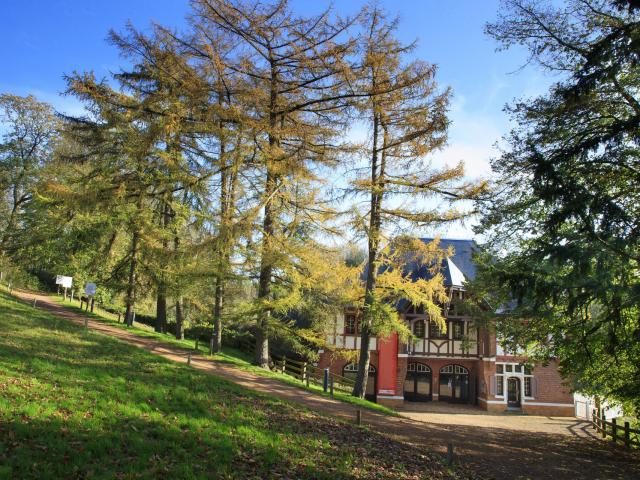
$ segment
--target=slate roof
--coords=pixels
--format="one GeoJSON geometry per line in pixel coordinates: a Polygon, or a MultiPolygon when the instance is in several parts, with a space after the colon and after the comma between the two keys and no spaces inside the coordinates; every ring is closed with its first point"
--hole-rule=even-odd
{"type": "MultiPolygon", "coordinates": [[[[452,247],[454,251],[454,255],[445,259],[442,266],[442,273],[445,278],[445,286],[449,286],[462,287],[466,281],[470,281],[476,278],[476,266],[473,260],[473,256],[478,250],[477,244],[472,240],[449,239],[440,238],[439,248],[445,249],[452,247]]],[[[433,242],[433,238],[420,238],[425,243],[433,242]]],[[[424,272],[420,272],[423,276],[426,272],[426,268],[424,272]]]]}
{"type": "MultiPolygon", "coordinates": [[[[475,279],[476,273],[476,266],[473,260],[473,255],[478,249],[477,244],[472,240],[447,239],[440,238],[439,248],[444,249],[453,248],[454,254],[450,257],[445,258],[441,267],[441,272],[444,277],[444,285],[448,287],[463,287],[466,282],[475,279]]],[[[403,267],[403,274],[408,276],[414,281],[420,278],[426,279],[431,276],[428,266],[419,264],[415,262],[408,262],[403,267]]],[[[432,242],[434,238],[420,238],[423,242],[428,243],[432,242]]],[[[366,264],[361,277],[365,281],[367,272],[366,264]]],[[[388,267],[382,266],[379,273],[381,273],[388,267]]]]}

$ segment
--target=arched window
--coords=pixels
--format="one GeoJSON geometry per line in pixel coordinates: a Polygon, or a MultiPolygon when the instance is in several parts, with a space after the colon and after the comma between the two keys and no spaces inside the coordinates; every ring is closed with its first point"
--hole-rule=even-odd
{"type": "Polygon", "coordinates": [[[425,326],[425,322],[422,320],[418,320],[414,322],[413,327],[413,334],[418,338],[424,338],[426,329],[425,326]]]}
{"type": "Polygon", "coordinates": [[[422,363],[414,362],[410,362],[407,366],[407,372],[404,383],[403,392],[405,400],[412,401],[430,401],[432,398],[432,372],[430,367],[422,363]]]}
{"type": "Polygon", "coordinates": [[[440,369],[440,373],[445,374],[457,374],[468,375],[468,369],[462,366],[458,365],[446,365],[440,369]]]}
{"type": "Polygon", "coordinates": [[[415,362],[413,362],[408,364],[407,369],[408,372],[428,373],[432,373],[430,367],[424,364],[415,362]]]}
{"type": "MultiPolygon", "coordinates": [[[[343,373],[347,372],[348,373],[357,373],[358,369],[358,366],[354,363],[349,363],[343,367],[343,373]]],[[[370,363],[369,368],[369,373],[376,373],[376,367],[370,363]]]]}
{"type": "Polygon", "coordinates": [[[469,400],[469,370],[461,365],[450,364],[442,367],[440,370],[439,381],[439,399],[443,401],[456,402],[465,402],[469,400]]]}
{"type": "MultiPolygon", "coordinates": [[[[376,384],[377,382],[376,367],[370,363],[369,368],[368,379],[366,389],[365,396],[368,400],[375,401],[376,395],[376,384]]],[[[349,379],[355,381],[358,369],[357,364],[353,363],[349,363],[344,366],[342,370],[342,376],[349,379]]]]}

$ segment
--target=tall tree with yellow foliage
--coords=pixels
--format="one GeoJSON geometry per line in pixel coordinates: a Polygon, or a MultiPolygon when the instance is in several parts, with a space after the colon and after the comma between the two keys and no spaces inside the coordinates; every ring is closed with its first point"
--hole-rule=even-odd
{"type": "Polygon", "coordinates": [[[394,298],[406,298],[429,312],[432,321],[445,325],[437,302],[443,300],[442,278],[436,274],[431,281],[413,282],[403,275],[401,264],[408,255],[417,255],[422,264],[434,266],[442,256],[436,245],[422,245],[405,239],[385,246],[385,235],[390,227],[438,227],[464,218],[469,212],[453,207],[451,203],[475,198],[486,189],[486,182],[465,182],[463,165],[435,168],[429,155],[444,147],[447,138],[449,90],[439,91],[435,80],[436,66],[419,60],[407,61],[416,44],[404,45],[396,38],[397,21],[389,21],[382,10],[374,5],[369,7],[363,18],[364,34],[361,39],[362,62],[352,72],[353,84],[361,100],[356,105],[370,132],[370,141],[362,149],[367,167],[360,170],[365,173],[352,180],[353,193],[367,198],[368,208],[356,221],[366,236],[368,247],[365,284],[362,302],[361,344],[356,382],[353,395],[364,397],[370,361],[370,340],[372,336],[387,333],[391,329],[401,329],[394,308],[388,303],[394,298]]]}
{"type": "Polygon", "coordinates": [[[314,184],[318,183],[317,168],[335,163],[337,151],[336,144],[346,103],[345,82],[342,72],[345,68],[345,58],[351,51],[354,43],[344,34],[353,21],[331,18],[329,10],[313,17],[303,18],[293,15],[286,0],[270,4],[251,4],[243,1],[199,0],[194,3],[197,18],[202,31],[222,30],[232,38],[236,45],[233,57],[228,60],[227,67],[238,74],[243,85],[242,104],[245,108],[244,123],[249,126],[258,151],[254,165],[259,175],[259,203],[264,208],[257,238],[259,247],[258,288],[255,312],[257,316],[255,364],[268,368],[270,330],[278,326],[271,316],[282,302],[274,293],[282,272],[289,269],[296,257],[291,241],[291,234],[304,218],[307,226],[317,223],[322,210],[314,184]]]}

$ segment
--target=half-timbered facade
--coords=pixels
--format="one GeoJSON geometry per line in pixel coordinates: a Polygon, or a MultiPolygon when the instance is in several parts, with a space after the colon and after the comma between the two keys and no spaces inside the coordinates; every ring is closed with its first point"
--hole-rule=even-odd
{"type": "MultiPolygon", "coordinates": [[[[450,300],[444,307],[447,326],[446,330],[438,328],[421,309],[402,302],[398,307],[399,313],[414,335],[409,342],[401,342],[396,335],[386,338],[375,338],[370,342],[371,366],[367,390],[367,397],[380,403],[396,406],[409,402],[446,402],[475,404],[488,410],[514,410],[535,414],[558,415],[574,415],[573,395],[562,381],[555,364],[530,366],[526,358],[507,354],[497,343],[495,333],[476,324],[474,319],[459,312],[457,307],[467,294],[465,283],[474,278],[476,270],[473,260],[474,241],[441,239],[441,248],[453,247],[454,254],[443,262],[442,272],[450,300]]],[[[332,347],[321,353],[319,367],[331,369],[333,373],[346,376],[355,375],[355,367],[343,352],[360,349],[359,315],[357,311],[347,309],[336,321],[333,330],[327,334],[327,343],[332,347]]]]}

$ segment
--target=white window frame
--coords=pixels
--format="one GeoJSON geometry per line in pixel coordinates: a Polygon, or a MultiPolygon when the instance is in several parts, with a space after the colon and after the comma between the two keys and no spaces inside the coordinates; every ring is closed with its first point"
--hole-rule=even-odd
{"type": "Polygon", "coordinates": [[[506,388],[507,382],[510,377],[518,378],[521,384],[523,404],[527,400],[534,400],[535,396],[529,396],[525,395],[525,378],[530,378],[532,379],[536,376],[532,374],[525,374],[525,367],[522,363],[516,362],[497,362],[495,366],[502,365],[503,373],[496,373],[495,376],[496,393],[494,396],[497,398],[504,399],[505,403],[507,401],[506,388]],[[497,393],[498,377],[502,377],[503,385],[503,395],[498,395],[497,393]],[[522,365],[520,373],[515,371],[516,365],[522,365]],[[507,364],[511,367],[509,372],[507,372],[507,364]]]}

